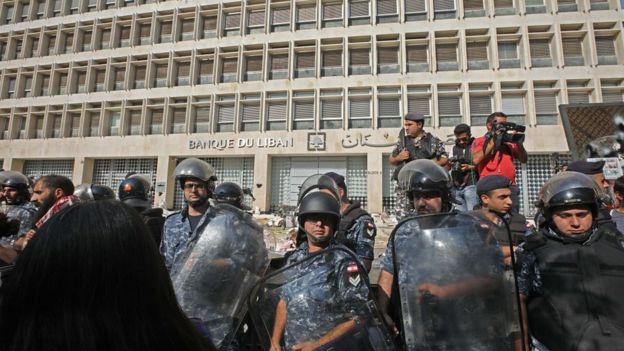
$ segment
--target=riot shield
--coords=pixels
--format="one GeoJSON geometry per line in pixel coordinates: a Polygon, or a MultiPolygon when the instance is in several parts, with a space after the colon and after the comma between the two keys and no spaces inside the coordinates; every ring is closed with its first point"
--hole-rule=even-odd
{"type": "Polygon", "coordinates": [[[174,263],[172,277],[172,281],[179,304],[188,317],[208,336],[217,347],[227,346],[246,311],[245,299],[254,285],[264,274],[268,265],[268,254],[264,242],[262,229],[256,224],[251,216],[235,207],[227,204],[219,204],[208,209],[206,226],[196,240],[190,244],[187,252],[174,263]]]}
{"type": "Polygon", "coordinates": [[[497,243],[494,234],[496,229],[492,223],[465,213],[448,213],[409,218],[398,225],[392,235],[395,280],[393,290],[398,288],[398,295],[402,325],[401,336],[406,350],[470,350],[489,351],[522,350],[522,345],[519,302],[512,265],[505,265],[501,248],[497,243]]]}
{"type": "Polygon", "coordinates": [[[386,329],[380,318],[370,292],[370,288],[366,271],[353,253],[342,246],[336,246],[311,255],[298,262],[283,268],[269,275],[258,283],[250,297],[250,314],[257,330],[263,350],[292,350],[304,345],[310,346],[315,350],[394,350],[394,346],[386,329]]]}

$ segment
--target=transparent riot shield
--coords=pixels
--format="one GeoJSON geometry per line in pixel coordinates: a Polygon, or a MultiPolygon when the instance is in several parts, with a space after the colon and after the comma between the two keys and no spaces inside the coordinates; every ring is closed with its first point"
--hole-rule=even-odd
{"type": "Polygon", "coordinates": [[[264,350],[292,350],[307,346],[315,350],[356,350],[360,351],[373,350],[394,350],[394,346],[373,301],[366,271],[353,253],[342,246],[336,246],[311,255],[303,260],[274,272],[258,283],[250,297],[250,314],[257,330],[264,350]]]}
{"type": "Polygon", "coordinates": [[[256,224],[250,215],[230,205],[221,204],[208,208],[207,219],[208,223],[195,242],[191,243],[186,253],[174,263],[172,281],[179,304],[188,317],[208,336],[217,347],[222,347],[228,344],[246,311],[245,299],[253,287],[264,274],[268,265],[268,254],[264,242],[262,229],[256,224]]]}
{"type": "Polygon", "coordinates": [[[512,265],[505,265],[501,248],[497,243],[494,234],[496,229],[492,223],[465,213],[449,213],[414,217],[401,222],[392,233],[395,272],[394,289],[398,289],[399,304],[402,321],[401,335],[406,350],[471,350],[488,351],[523,350],[520,326],[519,302],[512,265]]]}

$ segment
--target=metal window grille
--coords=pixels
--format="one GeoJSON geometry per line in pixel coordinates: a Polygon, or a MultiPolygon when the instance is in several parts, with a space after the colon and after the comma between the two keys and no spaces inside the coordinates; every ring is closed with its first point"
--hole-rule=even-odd
{"type": "Polygon", "coordinates": [[[23,174],[29,177],[36,179],[44,175],[51,175],[49,174],[61,175],[72,179],[73,174],[73,170],[74,160],[26,160],[24,163],[24,169],[23,174]]]}
{"type": "Polygon", "coordinates": [[[537,212],[534,205],[538,198],[539,191],[543,185],[555,172],[554,170],[556,166],[569,163],[572,157],[568,154],[533,154],[528,156],[528,160],[526,164],[521,164],[516,161],[516,180],[520,193],[520,212],[528,217],[532,217],[537,212]]]}
{"type": "Polygon", "coordinates": [[[584,65],[583,51],[582,44],[582,38],[562,38],[562,43],[564,58],[564,63],[569,66],[580,66],[584,65]]]}
{"type": "Polygon", "coordinates": [[[470,94],[470,107],[471,125],[476,125],[478,126],[485,125],[486,120],[488,115],[493,111],[492,106],[492,95],[474,95],[470,94]]]}
{"type": "Polygon", "coordinates": [[[371,1],[368,0],[364,1],[350,1],[349,4],[349,8],[350,18],[358,18],[369,17],[370,15],[370,2],[371,1]]]}
{"type": "Polygon", "coordinates": [[[457,96],[438,96],[438,106],[439,120],[440,126],[454,126],[462,122],[461,105],[461,96],[457,96]]]}
{"type": "Polygon", "coordinates": [[[408,13],[425,13],[426,11],[426,1],[424,0],[405,0],[405,12],[408,13]]]}
{"type": "MultiPolygon", "coordinates": [[[[156,183],[157,165],[157,158],[146,158],[142,159],[98,159],[94,161],[92,184],[108,186],[117,193],[118,187],[121,182],[129,172],[135,172],[147,176],[151,181],[152,186],[156,183]]],[[[150,193],[150,200],[153,200],[153,190],[150,193]]]]}
{"type": "Polygon", "coordinates": [[[589,92],[585,91],[572,91],[568,90],[568,102],[571,104],[585,103],[589,103],[590,101],[589,96],[589,92]]]}
{"type": "Polygon", "coordinates": [[[377,14],[380,15],[393,15],[397,14],[397,5],[396,0],[378,0],[377,3],[377,14]]]}
{"type": "Polygon", "coordinates": [[[483,10],[484,8],[483,0],[464,0],[464,9],[467,10],[483,10]]]}
{"type": "Polygon", "coordinates": [[[547,125],[558,124],[557,97],[557,92],[551,91],[541,91],[537,90],[534,92],[535,106],[535,110],[538,124],[547,125]]]}

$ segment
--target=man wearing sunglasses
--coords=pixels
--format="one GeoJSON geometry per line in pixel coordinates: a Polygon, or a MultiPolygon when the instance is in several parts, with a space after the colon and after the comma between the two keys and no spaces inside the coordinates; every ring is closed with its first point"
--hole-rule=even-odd
{"type": "Polygon", "coordinates": [[[476,168],[472,161],[471,145],[474,139],[471,135],[471,130],[469,125],[461,123],[454,128],[455,144],[452,150],[452,157],[450,158],[451,166],[451,174],[453,181],[453,192],[455,197],[460,203],[457,210],[464,211],[469,211],[473,210],[478,201],[476,190],[476,183],[479,178],[476,168]]]}
{"type": "Polygon", "coordinates": [[[209,198],[212,197],[216,179],[215,172],[212,166],[206,162],[195,158],[188,158],[179,163],[174,172],[175,179],[184,192],[185,207],[180,211],[168,216],[164,224],[162,240],[160,247],[161,254],[163,255],[167,269],[171,270],[173,264],[178,256],[186,251],[188,245],[201,231],[207,222],[204,215],[209,207],[209,198]]]}

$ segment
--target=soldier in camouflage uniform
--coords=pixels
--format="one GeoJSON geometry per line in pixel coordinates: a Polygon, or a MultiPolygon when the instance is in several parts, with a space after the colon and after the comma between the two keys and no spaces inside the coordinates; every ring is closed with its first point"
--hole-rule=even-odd
{"type": "Polygon", "coordinates": [[[5,213],[8,219],[15,219],[21,222],[17,236],[25,234],[32,226],[32,220],[37,210],[35,205],[29,201],[30,197],[29,188],[30,183],[27,177],[18,172],[12,171],[2,171],[0,174],[0,179],[2,187],[2,192],[4,196],[6,203],[5,213]]]}
{"type": "Polygon", "coordinates": [[[164,258],[167,269],[171,271],[173,265],[177,258],[187,250],[189,242],[196,238],[206,224],[205,213],[210,205],[209,200],[214,189],[216,178],[214,168],[206,162],[195,158],[188,158],[179,163],[174,172],[175,179],[184,192],[184,197],[186,204],[182,210],[174,213],[167,217],[163,229],[163,235],[160,250],[164,258]]]}
{"type": "MultiPolygon", "coordinates": [[[[392,177],[393,180],[397,181],[398,174],[402,167],[411,161],[421,159],[427,159],[432,160],[441,166],[445,166],[448,162],[448,155],[441,140],[430,133],[424,131],[424,124],[425,116],[419,113],[408,113],[404,119],[404,128],[401,129],[397,143],[390,157],[390,164],[396,167],[392,177]]],[[[406,189],[401,188],[400,183],[396,188],[397,197],[396,210],[398,216],[403,218],[406,214],[405,209],[409,202],[406,197],[406,189]]]]}
{"type": "Polygon", "coordinates": [[[376,231],[376,227],[373,219],[368,212],[362,209],[359,201],[353,201],[349,200],[344,176],[338,174],[333,172],[325,173],[337,183],[341,204],[341,217],[339,225],[334,235],[337,242],[343,244],[356,253],[367,270],[370,271],[374,255],[374,246],[376,231]]]}
{"type": "Polygon", "coordinates": [[[305,232],[308,241],[301,244],[287,259],[288,266],[304,260],[317,253],[321,253],[310,261],[296,266],[284,272],[287,283],[282,287],[275,313],[275,321],[271,338],[271,350],[281,350],[282,342],[288,350],[326,349],[332,343],[335,349],[344,349],[344,345],[354,345],[355,349],[366,349],[366,347],[357,347],[362,341],[356,341],[356,337],[353,333],[359,323],[358,318],[368,299],[369,291],[368,286],[361,280],[358,272],[361,266],[353,258],[344,251],[336,251],[323,255],[322,251],[338,245],[332,242],[334,231],[339,221],[339,203],[332,195],[319,191],[306,194],[299,205],[299,230],[305,232]],[[334,344],[339,340],[345,343],[340,346],[334,344]]]}

